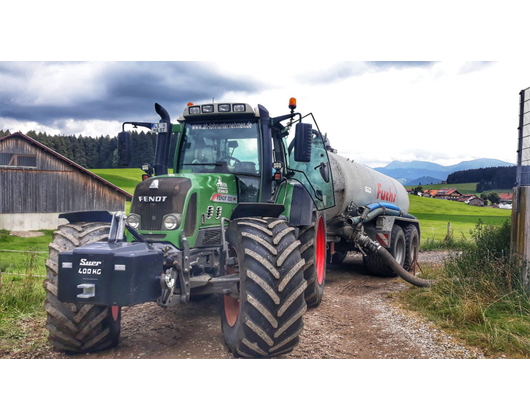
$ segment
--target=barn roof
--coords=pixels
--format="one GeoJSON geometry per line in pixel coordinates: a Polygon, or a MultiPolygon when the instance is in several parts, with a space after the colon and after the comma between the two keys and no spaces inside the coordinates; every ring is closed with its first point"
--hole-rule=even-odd
{"type": "Polygon", "coordinates": [[[17,132],[1,138],[0,137],[0,142],[7,139],[15,137],[20,137],[27,140],[47,152],[53,155],[78,169],[110,187],[122,194],[125,195],[127,201],[131,201],[132,195],[126,191],[113,184],[108,181],[85,168],[63,156],[52,149],[35,140],[30,137],[25,135],[20,132],[17,132]]]}

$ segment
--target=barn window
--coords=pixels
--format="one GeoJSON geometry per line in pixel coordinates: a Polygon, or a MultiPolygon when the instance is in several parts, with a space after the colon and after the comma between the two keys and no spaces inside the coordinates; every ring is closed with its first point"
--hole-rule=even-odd
{"type": "Polygon", "coordinates": [[[0,166],[4,166],[27,167],[36,167],[36,155],[21,154],[5,153],[0,153],[0,166]]]}

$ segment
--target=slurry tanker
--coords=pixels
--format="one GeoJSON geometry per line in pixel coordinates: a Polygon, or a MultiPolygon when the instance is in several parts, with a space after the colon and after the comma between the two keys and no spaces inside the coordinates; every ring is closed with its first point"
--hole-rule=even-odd
{"type": "Polygon", "coordinates": [[[158,133],[154,167],[149,162],[142,166],[145,173],[136,188],[128,217],[124,212],[91,211],[61,214],[69,223],[58,228],[51,243],[45,283],[47,320],[50,341],[56,350],[70,352],[93,352],[118,344],[122,307],[148,302],[167,308],[204,296],[219,294],[221,307],[221,326],[227,348],[237,357],[270,357],[290,352],[298,343],[307,306],[318,306],[324,295],[326,262],[341,263],[349,250],[361,252],[367,269],[378,276],[399,276],[420,287],[428,284],[409,273],[414,267],[420,239],[418,220],[408,214],[409,202],[405,189],[396,181],[336,154],[322,134],[312,114],[302,115],[296,111],[296,102],[293,97],[289,102],[290,113],[273,118],[261,104],[254,108],[244,103],[189,104],[176,122],[172,122],[168,113],[161,105],[154,104],[160,119],[158,123],[126,122],[118,136],[118,158],[121,166],[127,166],[131,160],[130,137],[124,126],[144,127],[158,133]],[[176,140],[175,156],[169,156],[171,139],[176,140]],[[168,161],[173,161],[172,174],[168,170],[168,161]]]}

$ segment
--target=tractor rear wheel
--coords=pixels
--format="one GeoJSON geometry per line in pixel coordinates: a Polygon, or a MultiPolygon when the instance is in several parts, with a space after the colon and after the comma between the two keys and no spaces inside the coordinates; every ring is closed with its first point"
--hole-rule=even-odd
{"type": "Polygon", "coordinates": [[[235,356],[251,358],[275,356],[292,351],[299,341],[299,336],[303,328],[303,316],[307,308],[304,297],[306,285],[303,275],[303,269],[305,262],[300,253],[300,241],[295,238],[295,229],[288,226],[287,221],[281,219],[252,217],[232,220],[227,230],[226,238],[229,245],[229,255],[234,263],[225,267],[225,273],[240,273],[239,298],[224,295],[221,311],[222,329],[226,345],[235,356]]]}
{"type": "Polygon", "coordinates": [[[46,262],[47,272],[47,277],[43,285],[46,291],[45,309],[47,313],[46,327],[49,332],[49,340],[56,351],[77,352],[92,352],[116,346],[120,332],[121,314],[121,308],[117,306],[101,306],[97,305],[64,303],[58,300],[57,294],[58,274],[58,258],[59,252],[72,250],[82,245],[107,240],[110,224],[106,223],[87,223],[81,222],[59,226],[53,235],[53,240],[49,247],[49,258],[46,262]]]}
{"type": "Polygon", "coordinates": [[[324,216],[321,212],[314,211],[311,225],[300,228],[299,238],[301,245],[300,251],[306,262],[304,269],[304,277],[307,283],[307,288],[305,291],[305,299],[308,307],[316,307],[321,303],[324,292],[326,268],[326,224],[324,216]]]}

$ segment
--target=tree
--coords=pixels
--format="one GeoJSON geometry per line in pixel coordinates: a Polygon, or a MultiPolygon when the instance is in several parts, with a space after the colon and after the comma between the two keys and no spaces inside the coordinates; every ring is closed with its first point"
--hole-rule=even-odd
{"type": "Polygon", "coordinates": [[[421,185],[420,185],[416,187],[412,190],[414,195],[418,195],[418,193],[423,193],[424,190],[423,189],[421,185]]]}
{"type": "Polygon", "coordinates": [[[499,193],[494,192],[490,192],[487,196],[488,200],[493,204],[499,204],[500,202],[500,198],[498,194],[499,193]]]}

